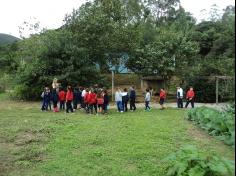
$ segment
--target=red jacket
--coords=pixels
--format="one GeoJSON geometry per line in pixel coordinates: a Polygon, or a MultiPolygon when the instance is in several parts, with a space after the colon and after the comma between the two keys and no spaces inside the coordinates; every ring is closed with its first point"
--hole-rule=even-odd
{"type": "Polygon", "coordinates": [[[87,91],[84,96],[84,103],[88,103],[89,101],[89,93],[87,91]]]}
{"type": "Polygon", "coordinates": [[[164,98],[165,100],[166,96],[166,92],[165,91],[161,91],[160,94],[160,98],[164,98]]]}
{"type": "Polygon", "coordinates": [[[73,92],[71,91],[67,91],[66,96],[66,101],[72,101],[73,99],[73,92]]]}
{"type": "Polygon", "coordinates": [[[65,101],[66,97],[66,92],[62,90],[62,91],[59,92],[59,101],[65,101]]]}
{"type": "Polygon", "coordinates": [[[189,90],[187,93],[186,97],[189,98],[193,98],[195,95],[194,91],[189,90]]]}
{"type": "Polygon", "coordinates": [[[99,105],[103,105],[104,103],[104,97],[99,97],[101,98],[97,98],[97,104],[99,105]]]}
{"type": "Polygon", "coordinates": [[[94,93],[90,93],[89,95],[89,99],[88,103],[91,104],[96,104],[97,102],[97,95],[94,93]]]}

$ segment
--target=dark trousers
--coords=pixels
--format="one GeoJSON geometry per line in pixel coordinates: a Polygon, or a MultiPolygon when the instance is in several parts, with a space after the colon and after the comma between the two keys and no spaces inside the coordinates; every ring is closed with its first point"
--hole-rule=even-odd
{"type": "Polygon", "coordinates": [[[107,110],[108,104],[106,103],[103,104],[103,109],[104,113],[107,113],[107,110]]]}
{"type": "Polygon", "coordinates": [[[188,106],[190,102],[193,109],[194,107],[194,99],[191,100],[189,99],[188,98],[185,106],[186,109],[188,106]]]}
{"type": "Polygon", "coordinates": [[[145,101],[145,110],[149,110],[148,109],[150,110],[149,101],[145,101]]]}
{"type": "Polygon", "coordinates": [[[135,99],[130,99],[130,110],[136,110],[135,99]]]}
{"type": "Polygon", "coordinates": [[[177,104],[178,108],[183,108],[183,99],[182,98],[178,98],[177,100],[177,104]]]}
{"type": "Polygon", "coordinates": [[[57,108],[57,104],[58,102],[57,101],[53,101],[53,108],[57,108]]]}
{"type": "Polygon", "coordinates": [[[72,103],[72,101],[67,101],[66,104],[66,112],[69,113],[69,109],[72,113],[73,112],[72,103]]]}
{"type": "Polygon", "coordinates": [[[73,108],[76,109],[77,109],[78,102],[76,101],[78,100],[74,100],[73,103],[73,108]]]}
{"type": "Polygon", "coordinates": [[[93,108],[94,108],[96,115],[97,113],[97,104],[90,104],[89,107],[89,111],[92,115],[93,113],[93,108]]]}
{"type": "Polygon", "coordinates": [[[48,104],[49,109],[51,110],[51,101],[49,101],[48,104]]]}
{"type": "Polygon", "coordinates": [[[128,102],[126,101],[122,101],[122,104],[124,112],[127,112],[128,111],[128,107],[127,106],[128,102]]]}
{"type": "Polygon", "coordinates": [[[49,102],[44,100],[42,104],[41,110],[44,111],[42,110],[46,110],[47,112],[48,108],[49,102]]]}
{"type": "Polygon", "coordinates": [[[83,98],[82,96],[81,103],[81,108],[85,108],[84,96],[83,98]]]}
{"type": "Polygon", "coordinates": [[[65,101],[60,101],[60,110],[64,110],[65,108],[65,101]]]}

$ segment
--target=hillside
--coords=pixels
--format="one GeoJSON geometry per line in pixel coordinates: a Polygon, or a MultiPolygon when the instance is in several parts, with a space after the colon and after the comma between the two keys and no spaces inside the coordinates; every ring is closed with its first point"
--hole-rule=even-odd
{"type": "Polygon", "coordinates": [[[0,45],[3,45],[13,43],[15,41],[20,40],[20,39],[11,35],[7,34],[0,33],[0,45]]]}

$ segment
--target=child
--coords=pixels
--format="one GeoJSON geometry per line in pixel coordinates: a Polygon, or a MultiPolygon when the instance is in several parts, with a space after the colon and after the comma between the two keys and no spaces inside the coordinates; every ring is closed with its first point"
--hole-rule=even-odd
{"type": "Polygon", "coordinates": [[[164,104],[166,97],[166,93],[163,88],[162,88],[160,92],[160,103],[162,111],[164,108],[165,110],[164,104]]]}
{"type": "Polygon", "coordinates": [[[51,97],[50,92],[48,87],[45,87],[44,91],[42,92],[41,96],[43,100],[43,101],[41,109],[43,112],[44,110],[48,111],[48,108],[50,100],[51,97]]]}
{"type": "Polygon", "coordinates": [[[70,110],[72,114],[73,112],[72,104],[73,98],[73,94],[71,86],[68,86],[66,96],[66,113],[69,113],[69,109],[70,110]]]}
{"type": "Polygon", "coordinates": [[[133,85],[130,89],[130,109],[131,111],[135,111],[136,110],[135,101],[136,97],[136,93],[133,85]]]}
{"type": "Polygon", "coordinates": [[[118,88],[117,87],[115,94],[115,99],[117,106],[118,112],[119,112],[123,113],[122,98],[122,94],[120,89],[118,88]]]}
{"type": "Polygon", "coordinates": [[[79,92],[77,88],[74,88],[73,95],[74,99],[73,100],[73,109],[76,110],[77,110],[77,106],[79,101],[79,92]]]}
{"type": "Polygon", "coordinates": [[[61,88],[60,87],[59,95],[60,109],[61,110],[65,110],[65,104],[66,96],[66,92],[61,88]]]}
{"type": "Polygon", "coordinates": [[[149,105],[151,98],[151,96],[149,90],[150,89],[146,89],[145,102],[145,111],[151,111],[149,110],[151,109],[149,105]]]}
{"type": "Polygon", "coordinates": [[[109,98],[108,95],[107,90],[103,90],[103,95],[104,101],[103,108],[104,114],[107,114],[108,106],[109,102],[109,98]]]}
{"type": "Polygon", "coordinates": [[[101,91],[99,91],[97,95],[97,100],[98,114],[101,114],[103,111],[104,101],[104,97],[101,91]]]}
{"type": "Polygon", "coordinates": [[[89,108],[90,114],[93,114],[93,107],[95,110],[95,114],[97,114],[97,97],[96,90],[95,92],[92,88],[89,94],[89,98],[88,102],[89,104],[89,108]]]}
{"type": "Polygon", "coordinates": [[[122,91],[122,105],[125,113],[126,112],[128,111],[127,105],[129,100],[129,96],[126,88],[125,88],[123,93],[122,91]]]}
{"type": "Polygon", "coordinates": [[[194,107],[194,102],[195,94],[193,90],[193,87],[190,87],[189,91],[188,91],[186,96],[187,102],[185,106],[186,109],[191,101],[191,105],[193,109],[194,107]]]}
{"type": "Polygon", "coordinates": [[[78,93],[78,99],[79,109],[83,108],[82,107],[82,92],[83,90],[81,86],[79,86],[78,93]]]}
{"type": "Polygon", "coordinates": [[[86,92],[87,93],[85,88],[82,87],[81,97],[82,97],[81,107],[85,109],[86,110],[85,96],[86,92]]]}
{"type": "Polygon", "coordinates": [[[59,112],[57,105],[59,99],[58,94],[56,89],[54,88],[52,92],[52,96],[53,108],[53,112],[59,112]]]}

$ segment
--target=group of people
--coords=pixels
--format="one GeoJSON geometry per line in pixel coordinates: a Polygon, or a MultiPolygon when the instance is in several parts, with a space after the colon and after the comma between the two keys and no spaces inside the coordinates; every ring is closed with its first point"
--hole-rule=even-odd
{"type": "MultiPolygon", "coordinates": [[[[96,85],[90,88],[85,88],[78,86],[72,89],[72,86],[67,86],[67,90],[65,90],[57,83],[57,79],[54,79],[52,85],[52,91],[49,87],[45,87],[45,88],[41,95],[43,101],[41,109],[43,111],[51,110],[51,101],[53,104],[53,112],[66,111],[66,113],[73,112],[78,109],[83,109],[89,114],[106,114],[108,110],[109,100],[108,93],[106,89],[100,88],[96,85]]],[[[129,111],[136,111],[136,92],[134,86],[131,86],[128,91],[126,88],[122,90],[119,88],[116,89],[115,96],[115,100],[117,107],[117,111],[122,113],[128,111],[128,103],[130,103],[129,111]]],[[[177,88],[177,108],[183,108],[184,91],[179,85],[177,88]]],[[[186,99],[187,101],[185,107],[186,109],[188,106],[190,102],[193,109],[194,107],[194,102],[195,94],[191,86],[186,95],[186,99]]],[[[151,89],[147,89],[144,97],[145,105],[145,111],[150,111],[151,109],[150,104],[152,93],[151,89]]],[[[154,96],[159,96],[159,102],[162,110],[165,109],[164,105],[167,95],[166,91],[162,88],[159,93],[154,94],[154,96]]]]}
{"type": "Polygon", "coordinates": [[[72,89],[72,87],[71,86],[67,86],[67,90],[66,90],[57,83],[57,79],[54,79],[52,85],[52,92],[49,87],[45,87],[44,90],[41,95],[43,101],[42,104],[41,110],[44,111],[51,110],[51,101],[53,104],[53,111],[56,112],[62,111],[66,110],[66,113],[73,112],[78,109],[85,109],[86,112],[90,114],[106,114],[107,112],[109,101],[107,90],[100,88],[99,88],[95,85],[94,87],[88,88],[83,88],[82,86],[78,86],[72,89]]]}
{"type": "Polygon", "coordinates": [[[56,112],[62,111],[66,110],[66,113],[73,112],[78,109],[85,109],[86,112],[92,114],[103,114],[107,113],[107,109],[109,101],[107,92],[105,89],[97,88],[99,89],[94,88],[90,88],[76,87],[73,90],[71,86],[67,86],[67,90],[65,91],[61,86],[59,89],[53,88],[52,91],[47,87],[45,87],[45,88],[41,95],[43,101],[41,109],[42,111],[46,111],[50,109],[51,109],[51,101],[53,104],[53,111],[56,112]]]}
{"type": "MultiPolygon", "coordinates": [[[[129,101],[130,103],[130,111],[135,111],[136,109],[136,104],[135,106],[136,98],[136,92],[134,88],[135,87],[130,87],[129,91],[127,91],[126,87],[123,91],[119,88],[116,89],[115,95],[115,99],[117,107],[118,112],[122,112],[121,113],[129,111],[127,106],[129,101]]],[[[151,88],[147,88],[146,91],[144,98],[145,104],[145,111],[150,111],[151,109],[150,104],[151,98],[153,95],[152,91],[154,90],[151,88]]],[[[163,87],[161,88],[159,93],[155,93],[154,95],[155,97],[159,96],[159,102],[162,110],[166,108],[165,105],[164,106],[167,96],[167,94],[163,87]]],[[[186,98],[186,103],[185,108],[187,108],[189,104],[190,102],[193,109],[194,107],[194,102],[195,94],[193,90],[193,87],[189,87],[191,88],[187,91],[186,98]]],[[[183,108],[184,91],[183,90],[179,85],[177,88],[177,107],[179,108],[183,108]]]]}
{"type": "MultiPolygon", "coordinates": [[[[190,87],[188,91],[187,90],[186,99],[186,103],[185,108],[187,108],[189,104],[190,103],[191,103],[191,107],[194,108],[194,103],[195,93],[193,89],[193,87],[190,87]]],[[[183,89],[179,86],[177,88],[177,107],[179,108],[183,108],[183,103],[184,93],[183,89]]]]}

